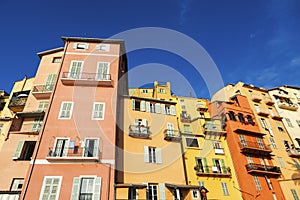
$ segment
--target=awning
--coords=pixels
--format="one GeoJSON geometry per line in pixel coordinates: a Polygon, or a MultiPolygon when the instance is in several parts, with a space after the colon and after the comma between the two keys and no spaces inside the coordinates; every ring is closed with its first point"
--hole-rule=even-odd
{"type": "Polygon", "coordinates": [[[165,186],[170,188],[179,189],[199,189],[202,187],[200,186],[194,185],[190,185],[176,184],[172,184],[166,183],[165,186]]]}
{"type": "Polygon", "coordinates": [[[133,184],[127,183],[129,184],[125,183],[123,184],[115,184],[115,187],[118,188],[131,188],[129,187],[136,188],[145,188],[148,186],[144,184],[133,184]]]}

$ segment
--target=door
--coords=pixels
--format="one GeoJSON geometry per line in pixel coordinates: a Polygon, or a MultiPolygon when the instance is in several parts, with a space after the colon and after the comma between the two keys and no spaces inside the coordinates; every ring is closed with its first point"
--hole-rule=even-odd
{"type": "Polygon", "coordinates": [[[109,80],[109,63],[102,62],[98,64],[97,72],[96,77],[97,80],[109,80]]]}
{"type": "Polygon", "coordinates": [[[68,144],[68,140],[70,139],[56,139],[56,143],[55,148],[53,154],[54,157],[63,157],[67,156],[68,144]]]}

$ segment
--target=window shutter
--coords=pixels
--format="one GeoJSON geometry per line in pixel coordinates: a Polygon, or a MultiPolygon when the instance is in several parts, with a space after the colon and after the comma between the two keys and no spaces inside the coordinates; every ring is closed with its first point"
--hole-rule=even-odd
{"type": "Polygon", "coordinates": [[[221,159],[221,163],[223,170],[224,173],[227,173],[227,168],[226,168],[224,159],[221,159]]]}
{"type": "Polygon", "coordinates": [[[175,106],[173,105],[170,106],[171,114],[172,115],[176,115],[175,106]]]}
{"type": "Polygon", "coordinates": [[[23,141],[19,141],[15,152],[13,156],[13,159],[18,159],[20,157],[24,143],[26,141],[21,140],[23,141]]]}
{"type": "Polygon", "coordinates": [[[132,99],[132,110],[135,110],[135,99],[132,99]]]}
{"type": "Polygon", "coordinates": [[[205,158],[201,159],[203,160],[205,171],[207,173],[209,173],[209,169],[207,163],[207,159],[205,158]]]}
{"type": "Polygon", "coordinates": [[[268,119],[266,119],[267,124],[269,132],[271,136],[274,136],[271,125],[268,119]]]}
{"type": "Polygon", "coordinates": [[[159,199],[162,200],[166,200],[165,188],[165,184],[164,183],[160,183],[159,185],[160,189],[160,194],[159,199]]]}
{"type": "Polygon", "coordinates": [[[66,140],[64,147],[62,156],[64,157],[67,156],[69,143],[69,140],[66,140]]]}
{"type": "Polygon", "coordinates": [[[156,148],[156,152],[157,156],[156,154],[157,159],[157,163],[160,164],[162,164],[162,152],[161,148],[156,148]]]}
{"type": "Polygon", "coordinates": [[[146,102],[146,112],[150,112],[150,102],[146,102]]]}
{"type": "Polygon", "coordinates": [[[212,158],[213,167],[214,166],[216,166],[216,162],[214,161],[217,159],[212,158]]]}
{"type": "Polygon", "coordinates": [[[78,200],[79,198],[80,182],[80,178],[76,177],[74,177],[73,182],[71,197],[71,200],[78,200]]]}
{"type": "Polygon", "coordinates": [[[145,111],[146,110],[145,105],[145,101],[141,101],[141,111],[145,111]]]}
{"type": "Polygon", "coordinates": [[[160,104],[158,103],[155,104],[155,109],[156,113],[160,113],[160,104]]]}
{"type": "Polygon", "coordinates": [[[267,128],[265,124],[263,119],[261,118],[260,117],[260,121],[263,128],[267,128]]]}
{"type": "Polygon", "coordinates": [[[74,43],[73,45],[73,49],[76,49],[77,47],[77,43],[74,43]]]}
{"type": "Polygon", "coordinates": [[[144,162],[150,163],[149,162],[149,147],[148,146],[144,146],[144,162]]]}
{"type": "Polygon", "coordinates": [[[88,49],[89,48],[89,44],[85,44],[85,48],[88,49]]]}
{"type": "Polygon", "coordinates": [[[165,104],[161,104],[161,106],[162,114],[166,114],[165,104]]]}
{"type": "Polygon", "coordinates": [[[51,91],[53,88],[54,83],[56,78],[56,74],[49,74],[47,79],[45,89],[44,87],[45,91],[51,91]]]}
{"type": "Polygon", "coordinates": [[[98,149],[99,144],[99,140],[97,139],[95,139],[94,142],[93,156],[93,157],[97,157],[98,155],[98,151],[99,147],[98,149]]]}
{"type": "Polygon", "coordinates": [[[94,198],[92,199],[96,200],[100,200],[101,192],[101,177],[97,177],[95,180],[94,196],[94,198]]]}

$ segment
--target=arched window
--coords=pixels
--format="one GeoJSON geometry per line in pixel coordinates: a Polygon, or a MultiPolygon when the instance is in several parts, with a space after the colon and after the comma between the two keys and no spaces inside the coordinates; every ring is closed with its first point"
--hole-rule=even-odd
{"type": "Polygon", "coordinates": [[[229,111],[228,116],[229,114],[229,119],[232,120],[236,121],[236,119],[233,111],[229,111]]]}
{"type": "Polygon", "coordinates": [[[247,115],[247,121],[251,124],[252,124],[253,126],[254,122],[251,116],[249,115],[247,115]]]}
{"type": "Polygon", "coordinates": [[[242,113],[238,113],[238,118],[240,122],[245,122],[245,121],[244,117],[242,113]]]}

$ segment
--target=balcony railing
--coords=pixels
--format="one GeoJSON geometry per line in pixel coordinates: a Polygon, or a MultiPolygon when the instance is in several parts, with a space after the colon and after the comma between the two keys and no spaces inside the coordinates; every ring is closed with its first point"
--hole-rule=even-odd
{"type": "Polygon", "coordinates": [[[13,97],[10,102],[8,106],[12,111],[17,112],[18,112],[22,111],[27,101],[27,97],[23,97],[17,98],[19,97],[13,97]]]}
{"type": "Polygon", "coordinates": [[[49,148],[48,154],[46,158],[49,160],[81,160],[98,161],[100,158],[101,153],[100,152],[99,148],[95,149],[95,148],[84,147],[74,146],[73,148],[69,147],[70,148],[49,148]]]}
{"type": "Polygon", "coordinates": [[[262,99],[262,97],[260,95],[256,94],[251,94],[251,97],[252,101],[256,102],[260,102],[262,99]]]}
{"type": "Polygon", "coordinates": [[[51,95],[54,85],[52,84],[50,85],[37,85],[33,87],[32,94],[37,98],[49,98],[51,95]]]}
{"type": "Polygon", "coordinates": [[[137,125],[130,125],[129,128],[129,136],[130,136],[138,138],[150,138],[150,135],[149,126],[137,125]]]}
{"type": "Polygon", "coordinates": [[[271,113],[271,115],[272,119],[277,120],[281,120],[284,118],[282,117],[277,114],[271,113]]]}
{"type": "Polygon", "coordinates": [[[269,105],[270,106],[274,105],[274,103],[271,98],[267,97],[265,97],[264,100],[265,104],[269,105]]]}
{"type": "Polygon", "coordinates": [[[249,141],[242,141],[244,142],[239,142],[239,145],[243,153],[249,153],[263,155],[263,154],[266,155],[270,154],[272,152],[271,148],[262,143],[255,142],[249,141]]]}
{"type": "Polygon", "coordinates": [[[67,85],[81,85],[100,86],[113,86],[113,81],[111,78],[111,74],[90,73],[77,73],[63,72],[62,77],[62,82],[67,85]]]}
{"type": "Polygon", "coordinates": [[[277,102],[278,107],[284,109],[291,110],[292,111],[296,111],[298,109],[298,105],[296,104],[284,102],[277,102]]]}
{"type": "Polygon", "coordinates": [[[164,139],[170,141],[180,141],[181,139],[180,134],[178,130],[169,129],[165,129],[167,130],[164,130],[164,139]]]}
{"type": "Polygon", "coordinates": [[[289,156],[292,157],[300,157],[300,149],[299,149],[293,148],[295,149],[288,149],[286,150],[289,156]]]}
{"type": "Polygon", "coordinates": [[[181,122],[187,122],[187,123],[191,122],[191,116],[188,114],[184,114],[182,112],[180,116],[181,122]]]}
{"type": "Polygon", "coordinates": [[[265,116],[265,117],[269,115],[270,113],[268,109],[262,108],[257,108],[256,110],[258,115],[265,116]]]}
{"type": "Polygon", "coordinates": [[[204,130],[204,134],[213,134],[222,135],[226,133],[227,132],[223,130],[221,126],[221,124],[212,122],[210,121],[206,121],[204,125],[203,126],[204,130]]]}
{"type": "Polygon", "coordinates": [[[275,166],[270,166],[258,164],[247,164],[246,167],[246,171],[247,169],[248,173],[259,174],[266,175],[266,174],[270,175],[279,176],[281,173],[281,171],[279,167],[275,166]]]}
{"type": "Polygon", "coordinates": [[[205,105],[197,105],[197,111],[207,111],[208,109],[209,108],[205,105]]]}
{"type": "Polygon", "coordinates": [[[262,132],[261,132],[258,127],[254,122],[252,123],[246,122],[242,122],[244,123],[237,121],[230,120],[226,122],[229,124],[233,124],[230,126],[233,127],[233,131],[237,133],[246,134],[255,135],[259,135],[261,136],[266,134],[262,132]]]}
{"type": "Polygon", "coordinates": [[[225,167],[209,166],[201,166],[197,165],[199,166],[195,166],[196,174],[199,176],[212,176],[227,177],[231,177],[231,171],[229,167],[225,167]]]}

